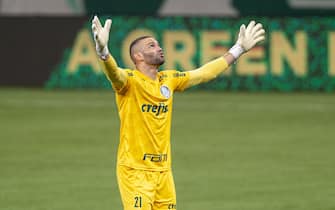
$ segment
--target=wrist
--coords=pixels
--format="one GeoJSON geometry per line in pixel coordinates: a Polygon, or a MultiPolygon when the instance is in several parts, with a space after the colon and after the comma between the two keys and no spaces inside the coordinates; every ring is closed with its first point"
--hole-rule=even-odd
{"type": "Polygon", "coordinates": [[[234,45],[230,48],[228,52],[236,59],[238,59],[245,51],[241,45],[237,44],[234,45]]]}
{"type": "Polygon", "coordinates": [[[101,49],[97,46],[96,45],[96,50],[98,55],[102,60],[106,60],[107,59],[109,54],[109,51],[106,45],[103,49],[101,49]]]}

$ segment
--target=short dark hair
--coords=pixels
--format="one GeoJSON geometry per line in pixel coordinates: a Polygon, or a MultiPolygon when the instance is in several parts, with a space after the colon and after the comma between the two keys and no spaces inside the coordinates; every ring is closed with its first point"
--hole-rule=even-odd
{"type": "Polygon", "coordinates": [[[141,36],[132,41],[129,48],[129,53],[132,60],[134,61],[132,54],[132,50],[135,45],[140,41],[144,39],[152,37],[153,36],[146,35],[145,36],[141,36]]]}

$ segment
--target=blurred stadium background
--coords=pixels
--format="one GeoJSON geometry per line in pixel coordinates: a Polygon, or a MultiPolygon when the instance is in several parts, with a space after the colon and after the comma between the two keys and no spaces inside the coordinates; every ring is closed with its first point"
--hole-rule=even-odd
{"type": "Polygon", "coordinates": [[[167,61],[163,68],[176,68],[182,71],[195,67],[221,54],[234,43],[236,34],[240,25],[252,19],[262,22],[268,33],[267,40],[243,57],[225,73],[214,81],[176,95],[172,131],[173,168],[177,190],[178,209],[259,210],[335,210],[335,96],[335,0],[281,0],[276,1],[256,0],[252,1],[234,0],[149,0],[143,1],[127,0],[123,1],[103,0],[0,0],[0,51],[1,55],[0,100],[0,210],[63,210],[122,209],[115,176],[115,160],[118,143],[119,125],[113,92],[99,69],[90,32],[90,21],[95,13],[104,18],[113,17],[113,23],[109,46],[121,66],[130,66],[126,53],[129,41],[138,34],[154,34],[165,49],[167,61]]]}

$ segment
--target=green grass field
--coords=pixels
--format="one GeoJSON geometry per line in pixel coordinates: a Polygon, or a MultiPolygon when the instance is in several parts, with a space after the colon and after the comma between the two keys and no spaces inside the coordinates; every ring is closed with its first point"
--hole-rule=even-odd
{"type": "MultiPolygon", "coordinates": [[[[173,168],[177,191],[177,210],[335,210],[335,94],[301,94],[193,92],[186,92],[175,96],[172,132],[173,168]]],[[[118,141],[118,118],[113,91],[54,91],[11,89],[0,89],[0,210],[121,210],[121,204],[115,177],[115,164],[118,141]]]]}

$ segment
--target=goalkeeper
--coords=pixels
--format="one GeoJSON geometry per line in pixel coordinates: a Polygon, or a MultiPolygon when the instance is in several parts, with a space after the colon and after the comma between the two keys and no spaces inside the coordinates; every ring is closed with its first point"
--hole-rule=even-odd
{"type": "Polygon", "coordinates": [[[177,209],[175,187],[171,167],[170,134],[173,97],[175,91],[182,91],[192,86],[212,80],[225,70],[243,54],[248,51],[265,38],[265,32],[261,24],[251,21],[247,26],[241,25],[236,44],[224,55],[196,69],[184,72],[180,72],[176,70],[166,70],[158,72],[158,68],[164,63],[164,53],[156,39],[150,36],[143,36],[136,39],[131,43],[129,48],[130,56],[136,67],[134,70],[120,68],[109,52],[108,45],[109,33],[112,21],[108,18],[103,27],[96,15],[92,21],[92,30],[96,46],[96,51],[102,62],[104,72],[116,93],[116,99],[120,120],[120,139],[117,157],[117,178],[124,210],[164,210],[177,209]]]}

